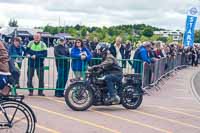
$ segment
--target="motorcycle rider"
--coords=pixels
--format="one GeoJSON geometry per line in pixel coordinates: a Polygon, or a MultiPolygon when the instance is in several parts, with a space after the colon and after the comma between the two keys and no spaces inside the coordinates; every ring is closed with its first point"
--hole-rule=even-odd
{"type": "Polygon", "coordinates": [[[120,98],[117,94],[117,90],[115,88],[114,83],[118,83],[122,81],[123,73],[122,69],[119,65],[116,59],[109,51],[109,47],[105,44],[101,44],[101,45],[97,47],[97,50],[100,54],[102,58],[102,63],[98,65],[96,65],[90,68],[90,70],[96,69],[100,70],[104,72],[104,79],[106,83],[108,90],[108,98],[106,99],[106,103],[109,103],[116,104],[120,102],[120,98]]]}

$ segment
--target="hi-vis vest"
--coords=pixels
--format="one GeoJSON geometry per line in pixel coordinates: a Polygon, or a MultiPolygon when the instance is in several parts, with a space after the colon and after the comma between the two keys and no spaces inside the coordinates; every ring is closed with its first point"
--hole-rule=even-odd
{"type": "Polygon", "coordinates": [[[40,51],[47,50],[47,47],[45,43],[41,41],[40,42],[37,46],[34,42],[35,41],[33,41],[29,42],[29,44],[27,46],[27,48],[30,48],[30,50],[35,51],[40,51]]]}

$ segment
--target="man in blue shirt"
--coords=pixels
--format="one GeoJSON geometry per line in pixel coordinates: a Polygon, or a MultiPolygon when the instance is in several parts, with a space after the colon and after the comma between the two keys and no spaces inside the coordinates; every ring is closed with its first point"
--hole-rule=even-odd
{"type": "Polygon", "coordinates": [[[142,71],[142,68],[143,62],[149,63],[147,64],[153,63],[153,59],[150,58],[149,53],[151,50],[151,43],[149,42],[144,42],[142,46],[140,46],[137,50],[136,48],[135,54],[133,60],[134,60],[132,64],[132,68],[134,68],[135,72],[136,73],[140,73],[141,75],[142,71]]]}

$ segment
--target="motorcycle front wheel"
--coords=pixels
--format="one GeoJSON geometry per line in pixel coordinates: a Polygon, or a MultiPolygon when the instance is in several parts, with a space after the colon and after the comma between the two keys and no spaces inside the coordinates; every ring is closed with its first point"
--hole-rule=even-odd
{"type": "Polygon", "coordinates": [[[72,110],[77,111],[84,111],[86,110],[93,105],[93,99],[94,97],[92,89],[88,87],[83,83],[75,83],[71,85],[66,89],[65,94],[65,101],[66,103],[72,110]]]}

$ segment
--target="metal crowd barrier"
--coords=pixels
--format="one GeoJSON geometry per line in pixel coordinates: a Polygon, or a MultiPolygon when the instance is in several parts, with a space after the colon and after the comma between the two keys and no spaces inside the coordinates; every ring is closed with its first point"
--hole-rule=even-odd
{"type": "MultiPolygon", "coordinates": [[[[39,64],[35,63],[33,66],[29,66],[28,62],[29,58],[25,57],[17,56],[9,57],[13,60],[14,60],[15,64],[20,72],[19,82],[18,80],[19,87],[14,87],[13,92],[11,93],[16,94],[17,89],[18,90],[62,90],[66,87],[62,87],[69,84],[70,83],[70,79],[76,78],[76,74],[75,73],[72,69],[72,61],[80,60],[81,59],[76,59],[63,57],[55,58],[56,57],[51,57],[41,58],[41,60],[44,60],[44,66],[36,66],[39,64]],[[67,81],[66,85],[64,82],[57,82],[58,74],[58,70],[62,68],[66,68],[64,70],[59,73],[63,73],[64,76],[68,75],[67,81]],[[34,75],[32,81],[32,86],[29,84],[28,86],[28,78],[31,73],[33,73],[29,70],[35,68],[39,69],[38,70],[34,70],[34,75]],[[60,64],[59,68],[57,67],[56,66],[56,59],[58,64],[60,64]],[[45,81],[41,81],[42,78],[45,81]],[[59,87],[57,86],[61,86],[61,88],[59,87]]],[[[134,63],[139,64],[143,64],[141,61],[137,60],[118,60],[118,61],[120,65],[123,69],[123,73],[125,74],[129,74],[133,73],[133,68],[132,68],[134,63]]],[[[96,58],[95,58],[88,62],[86,62],[82,61],[81,71],[79,71],[79,75],[84,79],[85,77],[85,73],[87,70],[87,68],[101,63],[102,59],[96,58]]],[[[141,72],[140,73],[142,77],[143,69],[143,65],[139,65],[137,69],[141,72]]],[[[17,83],[16,78],[13,79],[13,80],[15,84],[17,83]]],[[[59,78],[60,80],[64,80],[64,78],[60,77],[59,78]]]]}
{"type": "Polygon", "coordinates": [[[153,86],[157,84],[162,78],[168,75],[172,72],[181,67],[187,66],[188,64],[188,55],[183,54],[179,54],[173,57],[170,57],[162,58],[156,61],[154,62],[156,63],[150,64],[144,63],[143,80],[143,88],[149,88],[149,86],[153,86]]]}
{"type": "MultiPolygon", "coordinates": [[[[18,68],[20,72],[19,83],[18,83],[20,87],[14,87],[13,91],[12,93],[16,94],[16,90],[63,90],[65,87],[62,86],[69,85],[70,79],[76,78],[77,75],[75,73],[72,69],[72,61],[79,60],[81,59],[75,59],[63,57],[56,58],[54,57],[49,57],[43,58],[44,62],[44,66],[40,69],[40,65],[38,69],[43,70],[38,72],[34,71],[34,75],[32,81],[32,86],[31,87],[27,85],[29,72],[28,71],[28,67],[30,67],[28,64],[28,58],[26,57],[21,57],[17,56],[19,57],[11,57],[11,59],[15,60],[15,64],[17,65],[18,63],[18,68]],[[68,83],[62,82],[57,82],[58,74],[58,72],[60,68],[64,68],[66,69],[62,71],[59,73],[63,73],[63,75],[68,75],[67,82],[68,83]],[[44,81],[42,85],[40,84],[39,86],[39,80],[37,74],[44,77],[40,78],[45,80],[44,81]],[[58,64],[61,63],[59,68],[56,67],[56,59],[58,64]],[[42,74],[44,75],[40,75],[40,72],[44,73],[42,74]],[[17,62],[20,60],[21,64],[17,62]],[[63,62],[68,62],[66,66],[66,63],[63,62]]],[[[165,76],[172,72],[176,69],[182,66],[186,66],[189,64],[188,59],[188,55],[182,54],[178,54],[178,55],[174,57],[170,57],[162,58],[156,61],[152,64],[143,63],[142,61],[138,60],[118,60],[118,61],[120,65],[123,69],[123,73],[125,74],[129,74],[136,73],[141,74],[143,87],[144,88],[155,85],[156,84],[165,76]]],[[[85,77],[85,73],[87,70],[87,68],[101,63],[102,59],[96,58],[95,58],[88,62],[82,62],[81,71],[79,71],[79,75],[84,79],[85,77]]],[[[59,77],[61,81],[64,80],[62,77],[59,77]]],[[[12,79],[15,80],[17,79],[12,79]]]]}

